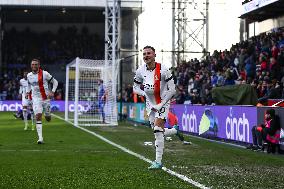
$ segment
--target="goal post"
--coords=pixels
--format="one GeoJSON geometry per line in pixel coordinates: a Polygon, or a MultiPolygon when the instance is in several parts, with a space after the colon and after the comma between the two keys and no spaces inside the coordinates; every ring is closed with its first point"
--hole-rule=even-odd
{"type": "Polygon", "coordinates": [[[72,123],[76,126],[110,126],[117,125],[117,115],[118,117],[116,98],[117,94],[116,89],[117,86],[118,64],[112,65],[105,62],[105,60],[99,60],[81,59],[77,57],[66,66],[66,76],[65,99],[65,120],[72,123]]]}

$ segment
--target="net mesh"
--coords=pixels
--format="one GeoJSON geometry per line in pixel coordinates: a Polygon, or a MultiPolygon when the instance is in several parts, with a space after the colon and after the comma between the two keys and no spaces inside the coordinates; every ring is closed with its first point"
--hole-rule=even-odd
{"type": "Polygon", "coordinates": [[[97,60],[81,59],[77,58],[67,65],[66,70],[66,82],[65,115],[65,120],[72,122],[76,126],[86,126],[113,125],[117,125],[117,111],[116,96],[117,66],[115,65],[106,64],[104,60],[97,60]]]}

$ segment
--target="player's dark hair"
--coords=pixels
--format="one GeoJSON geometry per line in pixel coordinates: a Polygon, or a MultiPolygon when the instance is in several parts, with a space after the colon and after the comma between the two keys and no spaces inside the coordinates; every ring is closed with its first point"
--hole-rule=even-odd
{"type": "Polygon", "coordinates": [[[146,49],[150,49],[148,48],[152,49],[153,52],[155,52],[155,48],[151,46],[148,45],[144,47],[143,50],[146,49]]]}
{"type": "Polygon", "coordinates": [[[38,62],[40,65],[40,60],[37,58],[33,58],[31,62],[34,61],[38,62]]]}

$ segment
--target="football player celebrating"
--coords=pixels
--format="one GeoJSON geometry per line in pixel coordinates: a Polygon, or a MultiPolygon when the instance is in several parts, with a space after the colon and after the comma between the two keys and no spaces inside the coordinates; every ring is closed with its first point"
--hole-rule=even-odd
{"type": "Polygon", "coordinates": [[[133,88],[134,92],[138,94],[146,97],[146,108],[150,123],[154,131],[156,152],[156,159],[148,169],[158,169],[162,168],[162,157],[164,149],[164,135],[167,135],[169,131],[172,134],[178,133],[177,132],[176,128],[168,129],[164,128],[165,123],[169,110],[170,105],[170,101],[176,92],[175,88],[175,84],[171,73],[163,64],[155,62],[155,58],[156,56],[154,47],[149,46],[145,46],[143,49],[143,59],[145,63],[137,69],[134,79],[134,83],[133,88]]]}
{"type": "Polygon", "coordinates": [[[31,62],[31,66],[32,72],[31,72],[27,75],[28,85],[28,91],[32,91],[32,95],[33,109],[36,116],[36,127],[38,135],[38,139],[37,143],[39,144],[43,144],[42,127],[42,113],[44,112],[46,121],[50,121],[51,120],[51,116],[50,101],[54,94],[58,85],[58,84],[57,80],[52,77],[48,72],[41,69],[40,66],[40,60],[34,58],[31,62]],[[53,84],[52,90],[50,91],[48,86],[50,82],[51,83],[53,84]]]}
{"type": "Polygon", "coordinates": [[[32,126],[32,130],[34,130],[34,121],[33,123],[34,116],[32,108],[31,97],[30,93],[27,93],[27,89],[28,85],[27,76],[28,72],[26,71],[25,70],[23,74],[24,76],[20,81],[20,86],[19,93],[21,96],[22,100],[23,112],[22,110],[24,120],[24,124],[25,124],[24,130],[27,130],[28,128],[28,107],[31,114],[32,126]]]}

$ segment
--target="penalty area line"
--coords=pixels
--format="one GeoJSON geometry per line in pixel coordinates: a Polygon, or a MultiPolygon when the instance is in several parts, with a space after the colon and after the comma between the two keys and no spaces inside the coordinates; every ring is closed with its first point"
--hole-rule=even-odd
{"type": "MultiPolygon", "coordinates": [[[[127,153],[147,162],[151,164],[152,162],[151,160],[143,156],[128,149],[118,144],[113,142],[98,134],[94,132],[79,126],[75,127],[78,128],[88,133],[93,135],[109,144],[114,146],[127,153]]],[[[175,176],[182,180],[195,186],[202,189],[208,189],[210,188],[206,186],[196,181],[195,181],[188,177],[184,175],[180,174],[165,167],[162,167],[162,170],[170,174],[171,175],[175,176]]],[[[59,116],[58,116],[54,114],[51,115],[61,120],[65,121],[64,119],[59,116]]],[[[74,126],[74,124],[68,121],[67,122],[74,126]]]]}

